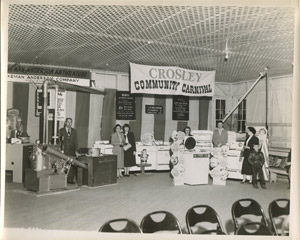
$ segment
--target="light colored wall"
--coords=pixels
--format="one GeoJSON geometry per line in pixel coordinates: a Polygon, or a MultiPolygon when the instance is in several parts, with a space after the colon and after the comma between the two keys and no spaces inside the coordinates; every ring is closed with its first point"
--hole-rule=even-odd
{"type": "MultiPolygon", "coordinates": [[[[268,94],[268,109],[267,120],[266,119],[266,80],[262,79],[246,98],[247,106],[247,120],[246,122],[247,126],[265,126],[267,121],[269,130],[269,145],[275,147],[291,147],[292,116],[292,84],[293,80],[292,76],[282,76],[278,77],[268,77],[268,86],[267,90],[268,94]]],[[[232,85],[232,94],[233,102],[237,103],[238,101],[255,82],[253,79],[252,81],[243,82],[232,85]]]]}

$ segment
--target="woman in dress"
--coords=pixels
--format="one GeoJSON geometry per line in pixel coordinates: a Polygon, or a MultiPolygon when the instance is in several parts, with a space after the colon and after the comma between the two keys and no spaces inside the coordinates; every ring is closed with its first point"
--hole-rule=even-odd
{"type": "Polygon", "coordinates": [[[136,146],[135,137],[133,133],[133,132],[130,131],[130,127],[129,124],[124,124],[123,127],[123,131],[125,139],[124,154],[124,162],[125,172],[125,176],[129,177],[130,166],[131,167],[136,165],[136,156],[135,158],[136,150],[136,146]]]}
{"type": "Polygon", "coordinates": [[[123,177],[122,172],[122,168],[124,168],[124,152],[123,147],[125,143],[125,139],[123,134],[121,131],[121,125],[117,123],[113,129],[113,133],[111,136],[111,144],[113,145],[113,149],[112,151],[114,155],[117,155],[117,176],[118,178],[122,178],[123,177]]]}
{"type": "Polygon", "coordinates": [[[241,173],[243,174],[243,179],[241,183],[243,184],[245,183],[247,179],[247,174],[249,177],[249,184],[253,183],[252,182],[252,168],[248,160],[250,154],[253,149],[253,146],[259,144],[259,139],[255,136],[256,132],[255,128],[251,127],[248,127],[247,131],[247,135],[248,135],[245,141],[243,156],[244,157],[242,167],[241,173]]]}

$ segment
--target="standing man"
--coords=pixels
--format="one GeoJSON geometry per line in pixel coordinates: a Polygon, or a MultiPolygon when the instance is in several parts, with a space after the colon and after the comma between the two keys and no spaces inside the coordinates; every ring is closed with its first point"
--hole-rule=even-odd
{"type": "MultiPolygon", "coordinates": [[[[78,149],[77,134],[76,130],[72,127],[72,118],[66,118],[64,128],[61,128],[59,133],[61,142],[61,149],[64,154],[72,157],[76,157],[79,156],[78,149]]],[[[69,172],[67,182],[70,183],[76,183],[76,167],[72,165],[69,172]]]]}
{"type": "Polygon", "coordinates": [[[213,131],[213,135],[212,139],[213,147],[221,147],[227,143],[228,141],[228,132],[223,127],[223,121],[222,123],[221,121],[217,123],[217,128],[213,131]]]}

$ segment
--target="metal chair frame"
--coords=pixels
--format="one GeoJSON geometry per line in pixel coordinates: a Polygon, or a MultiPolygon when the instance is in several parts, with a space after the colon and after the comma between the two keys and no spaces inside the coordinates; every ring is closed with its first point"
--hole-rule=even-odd
{"type": "Polygon", "coordinates": [[[118,218],[120,219],[116,219],[110,220],[104,223],[100,228],[98,232],[103,232],[126,233],[142,233],[142,231],[139,226],[136,222],[130,219],[126,218],[118,218]],[[118,230],[114,229],[111,225],[111,223],[116,223],[118,222],[126,222],[126,224],[124,228],[120,230],[118,230]]]}
{"type": "Polygon", "coordinates": [[[252,199],[248,198],[244,199],[241,199],[234,202],[231,209],[232,217],[234,225],[234,230],[236,231],[240,226],[237,220],[238,219],[242,217],[244,215],[250,215],[261,216],[261,223],[265,224],[268,228],[269,227],[267,219],[261,206],[258,202],[252,199]],[[250,202],[250,204],[248,206],[244,207],[241,205],[241,202],[250,202]]]}
{"type": "Polygon", "coordinates": [[[172,231],[177,230],[178,234],[182,234],[182,231],[181,226],[177,218],[171,213],[167,211],[154,211],[144,216],[141,222],[140,227],[143,233],[154,233],[160,231],[172,231]],[[165,214],[165,216],[163,220],[159,222],[155,222],[151,217],[158,214],[165,214]]]}
{"type": "Polygon", "coordinates": [[[284,215],[288,216],[290,212],[290,200],[281,198],[282,199],[277,199],[273,201],[269,204],[269,206],[268,210],[271,223],[272,231],[278,236],[280,235],[276,226],[275,222],[275,218],[277,218],[284,215]],[[278,203],[279,202],[285,202],[287,206],[283,207],[279,206],[278,203]]]}
{"type": "Polygon", "coordinates": [[[217,224],[216,229],[212,229],[204,231],[198,234],[208,234],[215,233],[219,235],[226,235],[226,231],[224,229],[221,221],[216,211],[211,207],[207,205],[197,205],[192,207],[187,211],[186,216],[186,223],[189,235],[190,234],[196,234],[192,232],[192,227],[194,226],[198,223],[203,222],[215,223],[217,224]],[[202,213],[198,213],[194,210],[198,208],[198,209],[203,208],[206,210],[202,213]]]}

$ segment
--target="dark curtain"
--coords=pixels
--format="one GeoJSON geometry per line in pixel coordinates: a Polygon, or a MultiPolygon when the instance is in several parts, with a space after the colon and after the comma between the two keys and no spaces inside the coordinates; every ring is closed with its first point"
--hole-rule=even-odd
{"type": "Polygon", "coordinates": [[[13,83],[13,100],[12,104],[13,108],[18,110],[20,111],[20,115],[22,119],[23,129],[24,132],[27,132],[28,111],[29,93],[29,84],[25,83],[13,83]]]}
{"type": "Polygon", "coordinates": [[[158,105],[163,107],[163,113],[161,114],[155,114],[154,117],[154,138],[157,140],[164,140],[165,131],[165,127],[166,121],[165,122],[166,108],[166,96],[162,95],[155,95],[154,100],[154,105],[158,105]]]}
{"type": "Polygon", "coordinates": [[[209,101],[212,99],[206,98],[200,98],[199,101],[199,121],[198,130],[207,130],[208,126],[208,119],[209,101]]]}
{"type": "Polygon", "coordinates": [[[142,99],[143,99],[142,95],[136,95],[135,98],[135,108],[136,114],[135,112],[136,118],[136,120],[129,121],[129,124],[131,128],[131,130],[134,134],[135,138],[136,141],[140,141],[141,137],[141,133],[142,115],[142,99]]]}
{"type": "Polygon", "coordinates": [[[111,135],[113,131],[113,128],[116,122],[116,89],[106,89],[106,95],[104,96],[103,103],[102,117],[101,126],[101,139],[104,140],[110,140],[111,135]]]}
{"type": "Polygon", "coordinates": [[[188,123],[187,125],[187,121],[178,121],[177,124],[177,131],[183,131],[186,126],[187,128],[188,123]]]}
{"type": "Polygon", "coordinates": [[[78,148],[84,148],[88,147],[88,137],[89,119],[90,99],[90,95],[89,93],[85,93],[77,92],[76,94],[76,98],[75,119],[75,123],[74,128],[75,128],[77,132],[78,144],[78,148]]]}

